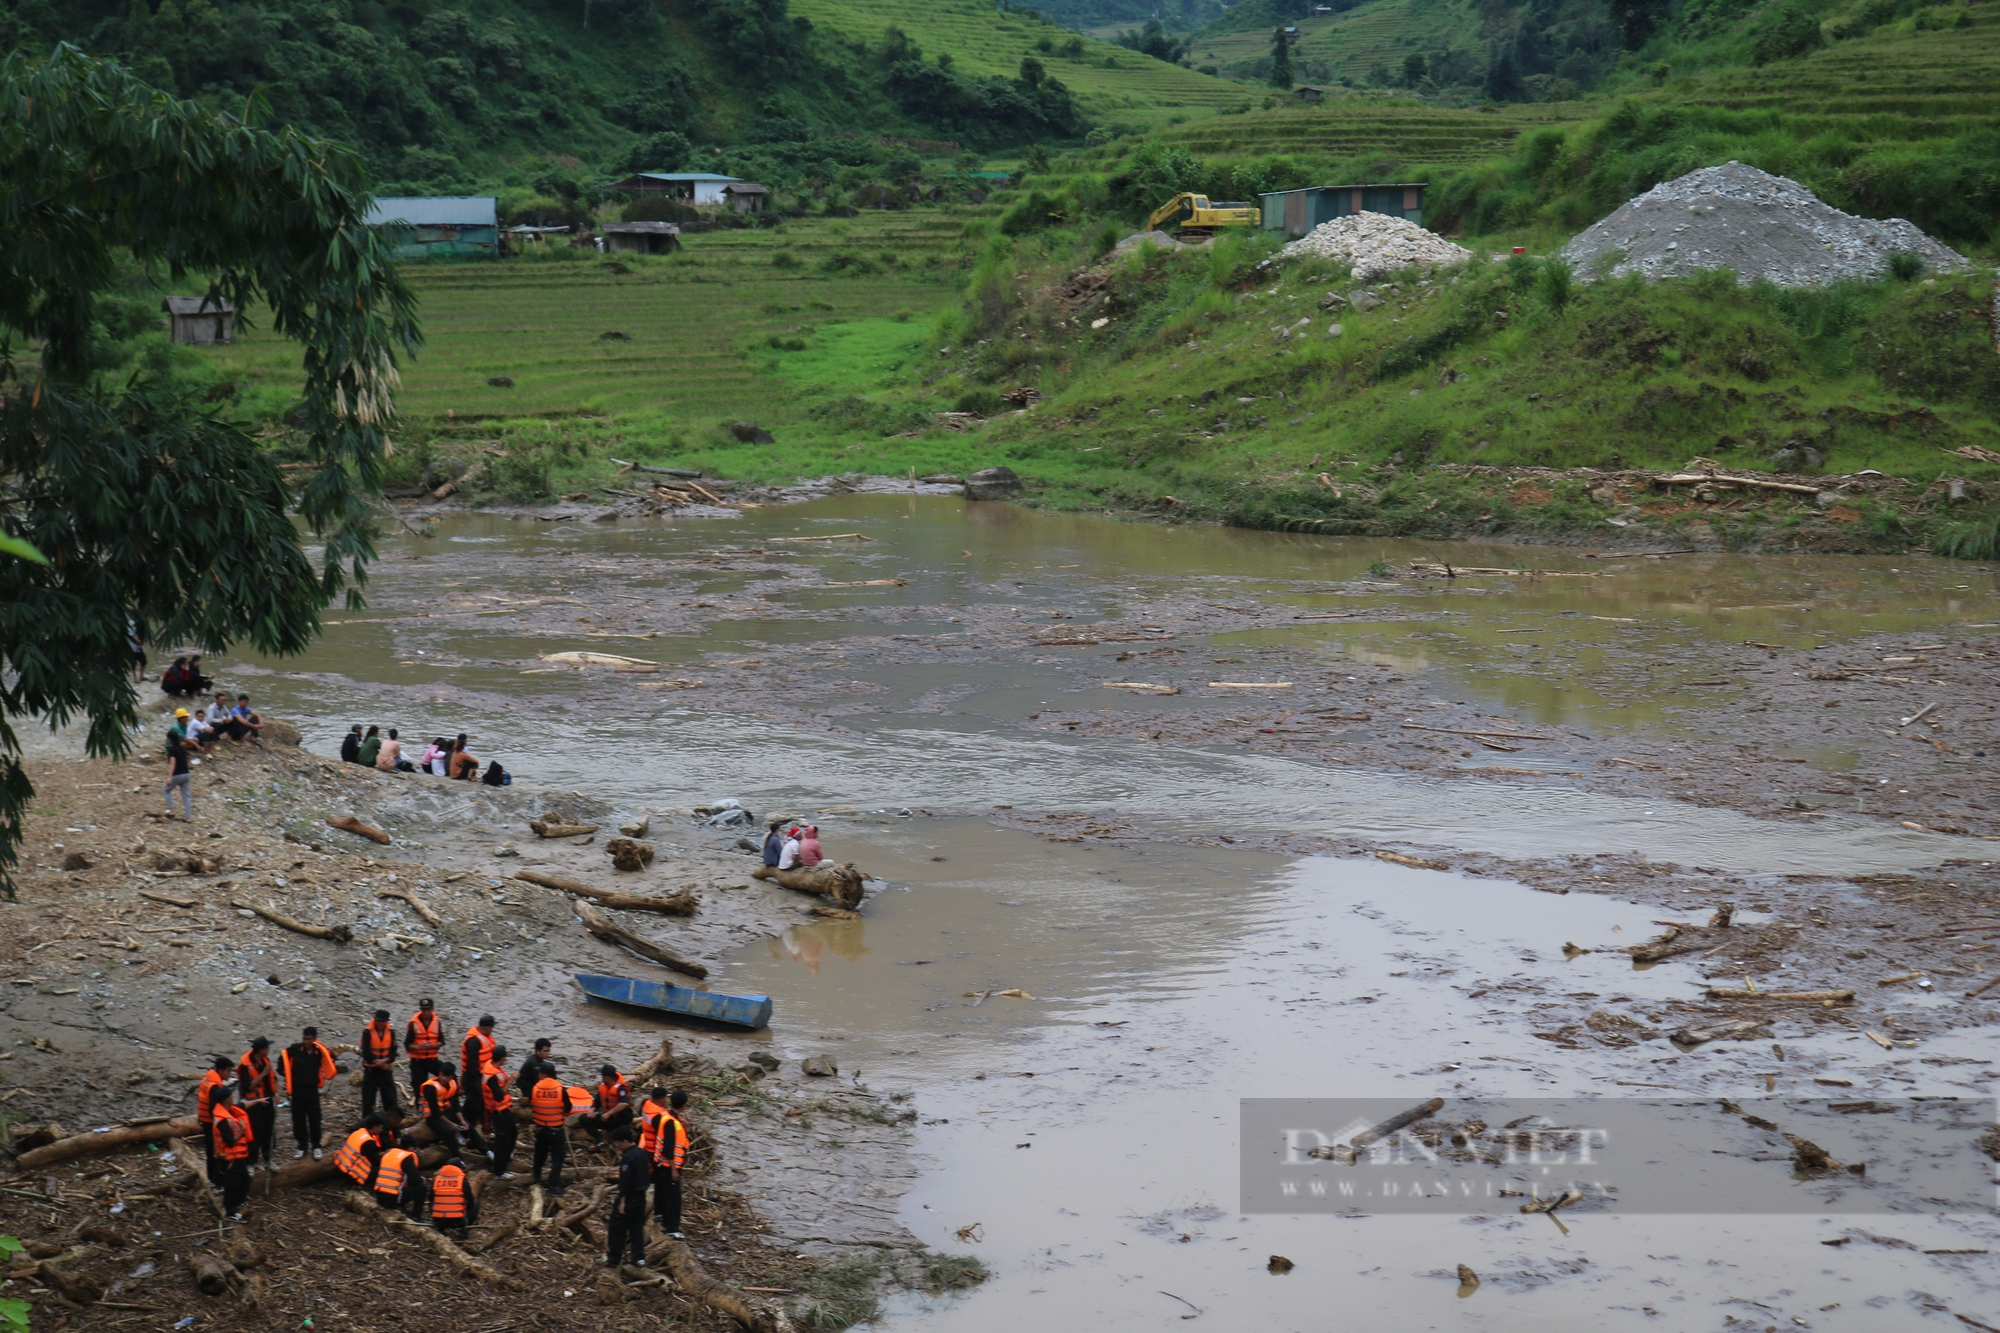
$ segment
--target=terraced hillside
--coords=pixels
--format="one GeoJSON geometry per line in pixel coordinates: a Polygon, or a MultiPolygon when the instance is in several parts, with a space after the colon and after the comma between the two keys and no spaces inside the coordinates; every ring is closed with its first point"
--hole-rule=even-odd
{"type": "Polygon", "coordinates": [[[1014,76],[1024,56],[1036,56],[1097,118],[1141,127],[1242,105],[1248,90],[1238,85],[1076,34],[1022,14],[999,11],[984,0],[792,0],[791,12],[820,25],[875,44],[892,24],[905,32],[931,57],[949,53],[957,70],[973,74],[1014,76]],[[1061,47],[1074,37],[1084,45],[1081,58],[1064,54],[1061,47]]]}
{"type": "Polygon", "coordinates": [[[1504,154],[1523,130],[1578,120],[1586,114],[1581,103],[1511,106],[1493,112],[1439,108],[1414,99],[1378,94],[1359,93],[1331,97],[1319,106],[1285,105],[1273,109],[1220,117],[1167,129],[1159,138],[1204,158],[1277,154],[1334,159],[1371,158],[1379,161],[1439,167],[1469,164],[1504,154]]]}
{"type": "MultiPolygon", "coordinates": [[[[1363,81],[1378,63],[1400,72],[1405,55],[1476,46],[1480,20],[1462,0],[1380,0],[1332,16],[1299,20],[1300,39],[1293,49],[1293,60],[1327,66],[1324,78],[1363,81]]],[[[1198,64],[1213,64],[1232,74],[1271,54],[1272,38],[1266,29],[1248,31],[1211,32],[1197,39],[1193,57],[1198,64]]]]}
{"type": "MultiPolygon", "coordinates": [[[[837,219],[793,220],[773,230],[708,233],[688,237],[682,255],[667,257],[599,256],[406,266],[419,297],[428,347],[404,372],[398,403],[406,418],[588,414],[657,419],[662,429],[685,429],[734,418],[782,419],[787,397],[807,381],[829,338],[865,359],[873,347],[920,338],[932,315],[959,296],[965,216],[919,211],[837,219]],[[498,376],[512,379],[511,388],[489,385],[498,376]]],[[[260,330],[215,353],[223,371],[248,385],[252,398],[283,399],[298,381],[297,346],[260,330]]]]}

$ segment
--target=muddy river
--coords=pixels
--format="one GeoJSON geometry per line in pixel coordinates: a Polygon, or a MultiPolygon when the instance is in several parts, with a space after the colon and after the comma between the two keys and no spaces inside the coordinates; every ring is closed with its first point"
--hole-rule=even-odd
{"type": "Polygon", "coordinates": [[[946,1330],[1054,1328],[1901,1329],[2000,1325],[1999,1228],[1879,1177],[1817,1213],[1521,1216],[1512,1204],[1478,1214],[1286,1216],[1238,1212],[1241,1098],[1685,1097],[1662,1151],[1756,1159],[1718,1100],[1839,1095],[1978,1099],[1995,1093],[1990,1011],[1951,994],[1897,992],[1914,1023],[1939,1006],[1921,1040],[1887,1048],[1845,1028],[1779,1022],[1772,1040],[1628,1045],[1536,1038],[1549,1010],[1664,1007],[1698,994],[1703,975],[1685,962],[1642,969],[1617,951],[1727,894],[1754,924],[1816,913],[1784,890],[1818,876],[1827,913],[1859,907],[1850,879],[1954,865],[1991,886],[1982,795],[1993,789],[1976,716],[1910,767],[1907,723],[1801,697],[1760,737],[1724,722],[1815,661],[1902,635],[1909,655],[1868,648],[1883,713],[1938,684],[1909,665],[1949,645],[1983,657],[1996,574],[1924,558],[1626,557],[1152,527],[921,496],[862,495],[677,524],[450,517],[387,542],[363,613],[332,613],[325,639],[301,660],[224,665],[326,754],[351,721],[401,727],[407,748],[460,730],[529,783],[639,812],[736,799],[755,810],[819,815],[828,852],[881,880],[860,922],[812,921],[723,958],[711,986],[774,996],[773,1045],[788,1056],[830,1051],[847,1077],[917,1095],[920,1175],[902,1219],[926,1244],[980,1253],[996,1276],[970,1298],[895,1307],[890,1326],[946,1330]],[[1543,572],[1408,577],[1412,561],[1543,572]],[[632,660],[580,668],[546,656],[582,650],[632,660]],[[1385,862],[1372,848],[1400,848],[1449,870],[1385,862]]]}

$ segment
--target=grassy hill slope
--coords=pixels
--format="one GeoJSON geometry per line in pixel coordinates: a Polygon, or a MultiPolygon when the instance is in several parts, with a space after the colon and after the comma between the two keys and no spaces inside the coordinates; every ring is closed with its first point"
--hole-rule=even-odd
{"type": "Polygon", "coordinates": [[[1013,75],[1027,55],[1042,60],[1094,117],[1142,128],[1242,104],[1246,91],[1243,87],[1091,38],[1082,38],[1028,14],[996,10],[984,0],[792,0],[792,11],[816,24],[861,42],[880,42],[885,28],[899,27],[930,56],[950,54],[955,68],[986,75],[1013,75]]]}

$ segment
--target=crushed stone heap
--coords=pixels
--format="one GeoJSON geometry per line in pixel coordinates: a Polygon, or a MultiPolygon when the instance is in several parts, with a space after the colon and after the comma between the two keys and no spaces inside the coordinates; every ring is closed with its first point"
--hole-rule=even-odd
{"type": "Polygon", "coordinates": [[[1649,279],[1687,275],[1702,269],[1731,268],[1742,282],[1765,280],[1786,287],[1821,286],[1849,278],[1872,279],[1884,275],[1890,254],[1915,253],[1932,272],[1964,269],[1968,261],[1903,219],[1861,219],[1828,206],[1798,182],[1734,162],[1698,170],[1661,184],[1633,199],[1573,239],[1562,252],[1583,278],[1597,276],[1608,262],[1610,275],[1638,273],[1649,279]]]}
{"type": "Polygon", "coordinates": [[[1333,219],[1283,247],[1282,257],[1310,255],[1347,259],[1353,263],[1352,277],[1361,281],[1409,267],[1439,268],[1460,265],[1471,259],[1471,252],[1405,219],[1377,213],[1365,212],[1333,219]]]}

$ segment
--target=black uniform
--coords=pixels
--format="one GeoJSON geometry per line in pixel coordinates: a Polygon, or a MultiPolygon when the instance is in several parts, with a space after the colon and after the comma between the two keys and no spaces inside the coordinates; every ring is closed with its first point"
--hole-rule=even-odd
{"type": "Polygon", "coordinates": [[[618,1188],[608,1226],[608,1264],[618,1265],[622,1252],[629,1248],[632,1264],[643,1264],[645,1253],[646,1196],[651,1180],[653,1165],[649,1154],[635,1145],[627,1148],[620,1158],[618,1169],[618,1188]]]}
{"type": "Polygon", "coordinates": [[[300,1149],[309,1150],[321,1147],[323,1132],[321,1097],[321,1080],[332,1070],[323,1070],[321,1048],[317,1042],[302,1042],[286,1048],[292,1074],[290,1095],[294,1136],[300,1149]]]}

